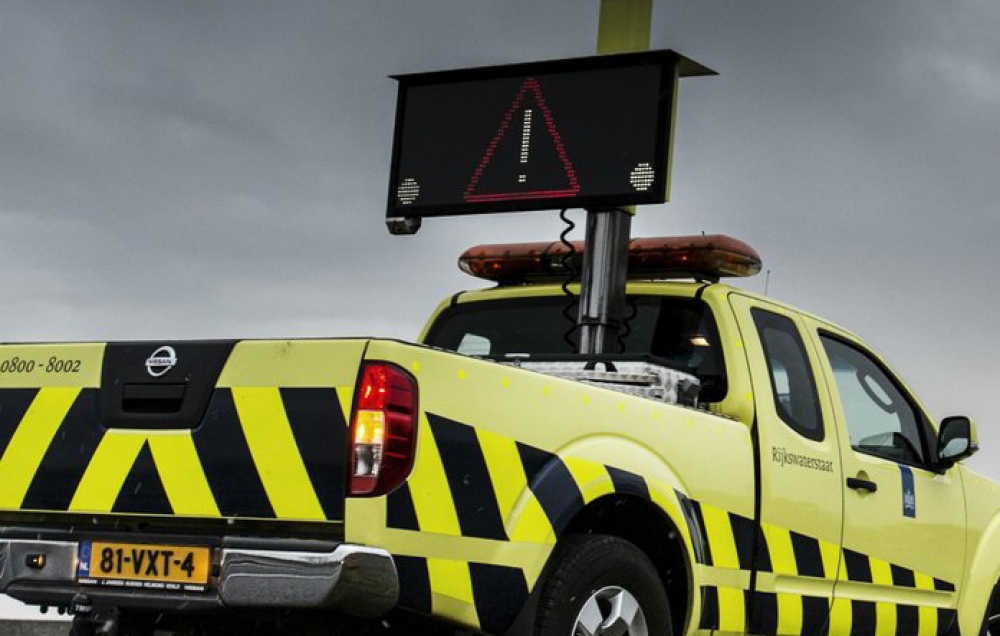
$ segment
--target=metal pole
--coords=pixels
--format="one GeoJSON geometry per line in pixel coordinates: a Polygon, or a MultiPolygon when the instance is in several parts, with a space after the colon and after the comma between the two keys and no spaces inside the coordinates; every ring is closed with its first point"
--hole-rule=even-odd
{"type": "MultiPolygon", "coordinates": [[[[603,210],[588,210],[578,323],[581,327],[579,349],[580,354],[599,354],[613,351],[622,319],[627,277],[627,261],[631,224],[634,208],[603,210]]],[[[601,0],[597,47],[597,54],[605,54],[645,50],[649,49],[653,0],[601,0]]]]}
{"type": "Polygon", "coordinates": [[[627,275],[627,259],[632,214],[624,210],[588,210],[578,323],[580,327],[580,354],[598,354],[616,351],[615,344],[623,313],[627,275]]]}

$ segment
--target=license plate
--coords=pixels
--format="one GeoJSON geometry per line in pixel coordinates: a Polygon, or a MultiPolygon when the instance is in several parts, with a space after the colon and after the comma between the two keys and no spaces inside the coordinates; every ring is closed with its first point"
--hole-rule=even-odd
{"type": "Polygon", "coordinates": [[[82,584],[129,588],[183,591],[205,591],[209,579],[211,550],[206,547],[133,544],[92,541],[85,541],[80,544],[77,582],[82,584]]]}

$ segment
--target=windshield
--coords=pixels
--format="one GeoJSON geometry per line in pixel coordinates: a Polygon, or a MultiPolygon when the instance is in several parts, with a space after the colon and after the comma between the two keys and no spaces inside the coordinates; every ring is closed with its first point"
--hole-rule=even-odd
{"type": "MultiPolygon", "coordinates": [[[[456,305],[444,310],[429,331],[424,343],[463,354],[500,359],[506,358],[575,355],[580,330],[575,328],[576,304],[569,308],[567,297],[548,297],[482,301],[456,305]]],[[[623,337],[619,338],[619,347],[608,353],[655,357],[670,367],[697,375],[703,382],[702,400],[719,401],[725,396],[725,368],[716,324],[711,310],[698,299],[657,296],[629,296],[625,312],[627,319],[623,337]]]]}

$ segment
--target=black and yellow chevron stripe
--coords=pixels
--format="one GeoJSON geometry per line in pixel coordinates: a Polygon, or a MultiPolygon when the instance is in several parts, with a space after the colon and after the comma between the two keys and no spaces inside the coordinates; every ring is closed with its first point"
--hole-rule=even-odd
{"type": "MultiPolygon", "coordinates": [[[[857,583],[926,591],[955,592],[954,584],[884,560],[770,524],[764,524],[760,533],[756,533],[751,519],[698,502],[677,492],[694,544],[694,550],[699,563],[715,568],[746,571],[755,569],[758,573],[812,578],[857,583]]],[[[702,588],[702,611],[699,623],[700,629],[761,634],[832,634],[858,636],[865,634],[905,634],[925,636],[943,636],[957,629],[955,609],[839,598],[831,604],[829,597],[779,593],[762,589],[767,576],[758,576],[758,590],[709,585],[702,588]]]]}
{"type": "Polygon", "coordinates": [[[335,388],[285,388],[273,387],[221,388],[214,391],[203,422],[193,430],[147,431],[107,429],[100,421],[97,389],[52,387],[37,389],[2,389],[0,397],[0,509],[274,519],[343,520],[344,460],[347,428],[342,400],[335,388]]]}
{"type": "MultiPolygon", "coordinates": [[[[0,389],[0,509],[314,520],[343,520],[344,457],[346,440],[346,395],[334,388],[233,387],[215,389],[201,427],[182,431],[107,430],[100,421],[97,389],[88,388],[0,389]]],[[[434,414],[427,414],[420,460],[411,480],[386,498],[386,524],[390,529],[486,541],[551,545],[575,515],[597,497],[615,493],[657,500],[645,478],[609,465],[556,454],[434,414]]],[[[788,575],[928,591],[954,592],[952,583],[790,530],[765,524],[759,534],[752,520],[675,492],[668,494],[684,516],[697,562],[706,568],[776,576],[788,575]]],[[[758,590],[717,584],[702,586],[699,624],[702,629],[769,634],[798,633],[947,635],[956,630],[954,609],[843,599],[786,594],[767,589],[767,576],[758,577],[758,590]]],[[[502,632],[520,609],[539,573],[499,562],[447,559],[413,550],[396,554],[401,582],[401,605],[420,611],[432,611],[491,632],[502,632]]]]}
{"type": "MultiPolygon", "coordinates": [[[[644,477],[617,468],[573,457],[565,457],[433,414],[426,414],[427,429],[421,431],[421,459],[409,482],[389,495],[386,502],[386,523],[389,528],[417,533],[443,534],[463,539],[544,544],[550,548],[572,518],[590,502],[603,495],[618,493],[650,499],[654,498],[644,477]]],[[[396,554],[401,586],[401,605],[420,612],[434,612],[493,633],[503,633],[520,609],[538,575],[519,567],[468,561],[454,561],[417,554],[396,554]]]]}
{"type": "MultiPolygon", "coordinates": [[[[919,607],[915,605],[893,604],[888,608],[894,612],[890,630],[879,624],[879,607],[891,604],[847,599],[835,601],[833,612],[829,598],[737,590],[736,593],[742,596],[742,607],[752,608],[745,624],[747,633],[769,635],[784,634],[861,636],[886,633],[901,636],[950,636],[958,633],[955,609],[919,607]],[[801,612],[792,612],[796,617],[795,622],[782,625],[779,605],[782,597],[792,597],[801,602],[801,612]],[[846,611],[837,611],[839,607],[846,611]]],[[[719,587],[706,585],[702,591],[702,612],[699,628],[703,630],[742,631],[743,617],[731,618],[728,627],[720,616],[719,587]]]]}
{"type": "MultiPolygon", "coordinates": [[[[750,591],[748,575],[742,588],[708,584],[702,588],[702,611],[697,624],[703,629],[763,634],[820,633],[851,635],[885,633],[935,636],[949,634],[955,623],[954,609],[892,605],[892,630],[886,631],[889,610],[880,603],[843,599],[832,606],[830,597],[778,593],[769,588],[777,575],[812,577],[833,583],[838,577],[853,582],[926,590],[955,590],[950,583],[784,528],[765,524],[759,534],[751,518],[705,504],[674,490],[677,506],[684,516],[697,563],[714,570],[759,574],[757,591],[750,591]]],[[[587,503],[604,494],[618,493],[653,499],[648,482],[639,475],[610,466],[549,452],[433,414],[427,414],[427,432],[420,441],[425,445],[418,470],[405,485],[387,497],[386,522],[390,528],[418,533],[443,534],[472,540],[522,541],[529,536],[534,540],[552,542],[587,503]],[[533,514],[530,533],[513,513],[516,504],[523,514],[533,514]],[[528,500],[515,501],[512,491],[530,491],[528,500]]],[[[398,554],[403,606],[422,612],[433,611],[492,632],[510,621],[536,580],[519,567],[439,559],[417,554],[398,554]],[[486,581],[504,581],[503,594],[492,592],[486,581]],[[510,604],[493,605],[501,597],[510,604]]]]}
{"type": "MultiPolygon", "coordinates": [[[[438,489],[432,497],[441,502],[449,492],[457,525],[452,533],[462,536],[508,541],[511,537],[504,524],[513,503],[503,492],[522,485],[529,488],[546,521],[543,533],[534,533],[539,538],[557,536],[595,494],[580,491],[582,486],[592,485],[604,478],[608,487],[603,494],[618,493],[650,498],[649,488],[641,476],[611,467],[557,455],[429,413],[427,417],[433,436],[434,454],[438,456],[448,489],[438,489]],[[506,453],[501,452],[500,446],[506,446],[506,453]]],[[[415,508],[412,484],[406,484],[388,496],[387,519],[388,527],[416,531],[441,531],[437,518],[427,514],[422,525],[415,508]]]]}
{"type": "Polygon", "coordinates": [[[395,559],[401,582],[400,605],[428,615],[432,610],[432,570],[438,577],[433,583],[439,592],[448,584],[466,588],[452,592],[452,598],[465,598],[469,606],[461,609],[465,617],[474,618],[474,624],[484,631],[491,633],[504,633],[510,626],[528,598],[529,590],[522,569],[483,563],[454,561],[442,564],[443,560],[397,555],[395,559]],[[448,571],[456,569],[464,573],[467,569],[467,576],[459,576],[457,585],[447,578],[448,571]]]}

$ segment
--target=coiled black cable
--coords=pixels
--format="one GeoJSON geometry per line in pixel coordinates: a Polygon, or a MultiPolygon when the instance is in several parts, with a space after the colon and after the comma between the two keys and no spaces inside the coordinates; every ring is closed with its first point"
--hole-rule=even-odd
{"type": "Polygon", "coordinates": [[[626,295],[626,299],[630,312],[628,316],[623,321],[621,329],[618,332],[617,338],[619,353],[626,353],[626,348],[625,339],[633,332],[630,323],[638,315],[638,308],[636,303],[634,297],[626,295]]]}
{"type": "Polygon", "coordinates": [[[564,295],[570,299],[562,312],[563,316],[571,323],[571,327],[564,333],[563,338],[565,342],[575,354],[577,346],[572,337],[578,327],[577,320],[574,310],[578,305],[578,298],[568,287],[575,281],[577,274],[575,259],[577,252],[575,246],[568,238],[569,234],[576,228],[576,224],[566,215],[568,209],[564,208],[559,212],[559,217],[567,226],[560,235],[560,242],[568,248],[568,252],[561,257],[560,261],[567,274],[561,286],[564,295]]]}

